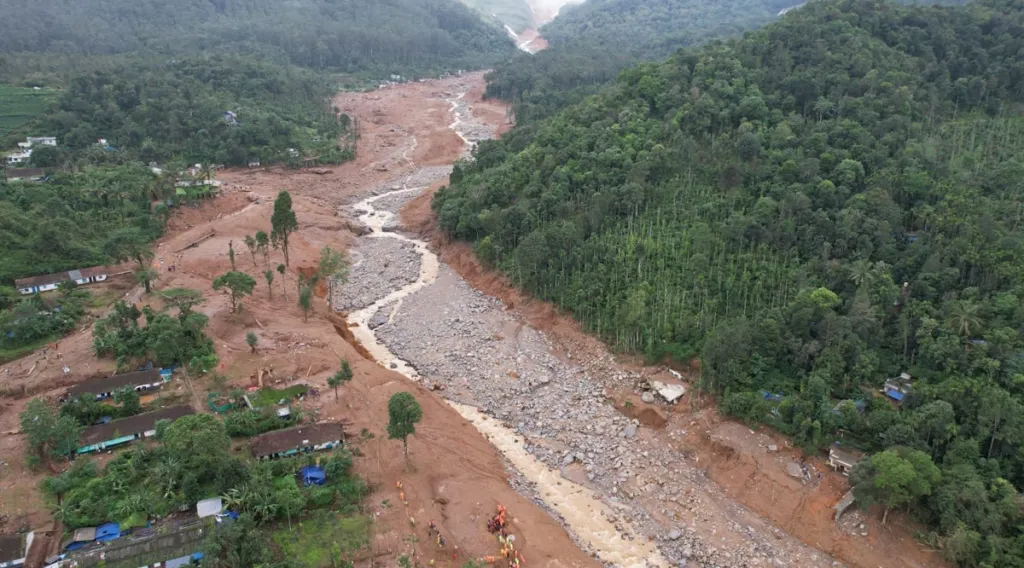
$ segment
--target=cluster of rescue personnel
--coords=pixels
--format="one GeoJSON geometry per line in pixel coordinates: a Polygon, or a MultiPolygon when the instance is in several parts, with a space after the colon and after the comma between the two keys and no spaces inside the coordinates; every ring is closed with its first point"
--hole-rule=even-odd
{"type": "MultiPolygon", "coordinates": [[[[507,561],[509,568],[522,568],[525,564],[525,559],[521,553],[516,550],[514,544],[516,537],[507,532],[507,510],[505,506],[499,504],[495,515],[488,520],[487,527],[488,531],[496,536],[501,547],[500,556],[485,556],[479,560],[486,564],[495,564],[503,559],[507,561]]],[[[427,530],[428,536],[435,541],[439,549],[445,549],[447,542],[439,530],[434,520],[429,520],[427,530]]],[[[408,506],[405,496],[402,481],[398,481],[396,485],[401,500],[404,505],[408,506]]],[[[458,546],[454,546],[452,553],[452,560],[457,562],[459,551],[458,546]]],[[[435,566],[435,560],[428,561],[430,566],[435,566]]],[[[410,521],[415,527],[415,520],[410,517],[410,521]]]]}

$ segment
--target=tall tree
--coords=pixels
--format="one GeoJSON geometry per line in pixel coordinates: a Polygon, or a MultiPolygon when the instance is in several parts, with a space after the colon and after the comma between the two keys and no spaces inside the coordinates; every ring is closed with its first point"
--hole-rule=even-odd
{"type": "Polygon", "coordinates": [[[851,479],[857,500],[865,507],[880,501],[885,507],[882,523],[885,524],[889,512],[892,507],[910,503],[931,493],[933,486],[941,479],[941,474],[928,455],[920,451],[906,448],[891,448],[859,463],[851,474],[851,479]]]}
{"type": "Polygon", "coordinates": [[[236,255],[235,251],[233,247],[233,240],[229,240],[229,249],[228,254],[231,266],[231,270],[234,271],[236,270],[236,255]]]}
{"type": "Polygon", "coordinates": [[[35,456],[42,459],[50,458],[55,459],[69,456],[77,449],[82,428],[73,417],[66,415],[58,415],[51,406],[39,398],[35,398],[30,401],[19,417],[21,430],[26,436],[28,446],[35,456]]]}
{"type": "Polygon", "coordinates": [[[347,258],[342,251],[337,251],[328,246],[324,246],[321,250],[317,270],[317,277],[327,283],[328,293],[327,297],[329,305],[333,305],[333,288],[336,281],[342,283],[346,282],[349,269],[349,263],[347,258]]]}
{"type": "Polygon", "coordinates": [[[389,422],[387,428],[389,439],[398,439],[402,440],[406,459],[408,459],[408,447],[407,440],[408,436],[415,433],[415,425],[422,420],[422,409],[413,396],[407,392],[400,392],[395,394],[389,399],[388,406],[389,422]]]}
{"type": "MultiPolygon", "coordinates": [[[[116,230],[110,234],[106,242],[104,249],[108,256],[119,262],[134,260],[138,265],[137,271],[143,271],[149,268],[148,261],[153,255],[149,248],[148,240],[142,232],[136,227],[125,227],[116,230]]],[[[151,292],[151,278],[138,278],[145,286],[146,293],[151,292]]]]}
{"type": "Polygon", "coordinates": [[[289,192],[281,190],[274,202],[274,208],[271,220],[272,229],[271,236],[271,240],[275,246],[281,248],[284,258],[286,267],[289,265],[289,241],[290,235],[298,229],[298,224],[296,216],[292,208],[292,200],[289,192]]]}
{"type": "Polygon", "coordinates": [[[986,457],[991,458],[997,440],[1003,441],[1007,440],[1017,442],[1021,441],[1021,423],[1022,405],[1006,391],[996,386],[989,386],[982,391],[978,405],[978,423],[982,436],[990,438],[986,457]]]}

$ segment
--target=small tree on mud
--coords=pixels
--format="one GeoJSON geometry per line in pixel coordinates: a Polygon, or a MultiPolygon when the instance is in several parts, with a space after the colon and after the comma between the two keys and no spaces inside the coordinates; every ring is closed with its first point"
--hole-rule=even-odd
{"type": "Polygon", "coordinates": [[[226,287],[230,291],[231,309],[232,313],[236,313],[241,308],[240,301],[244,296],[251,295],[256,283],[252,277],[243,272],[231,271],[215,279],[212,286],[214,290],[219,291],[226,287]]]}
{"type": "Polygon", "coordinates": [[[258,247],[256,240],[253,236],[247,234],[244,238],[244,243],[249,251],[250,253],[254,268],[257,266],[255,255],[257,251],[258,247]]]}
{"type": "Polygon", "coordinates": [[[304,316],[304,322],[308,322],[308,314],[312,307],[312,289],[307,285],[302,285],[299,290],[298,299],[298,306],[302,309],[304,316]]]}
{"type": "Polygon", "coordinates": [[[281,279],[283,294],[287,301],[287,292],[285,274],[286,270],[286,266],[283,264],[278,264],[276,268],[277,272],[281,275],[281,279]]]}
{"type": "Polygon", "coordinates": [[[261,230],[256,232],[255,237],[257,251],[263,255],[265,266],[269,266],[269,257],[270,239],[268,234],[264,231],[261,230]]]}
{"type": "Polygon", "coordinates": [[[389,439],[399,439],[403,442],[405,457],[408,461],[408,452],[407,437],[415,432],[415,425],[422,420],[422,409],[413,396],[407,392],[400,392],[391,397],[388,404],[389,422],[387,428],[389,439]]]}
{"type": "Polygon", "coordinates": [[[267,283],[269,295],[269,298],[272,302],[273,298],[272,285],[274,278],[274,274],[272,270],[268,269],[264,271],[264,276],[267,283]]]}
{"type": "Polygon", "coordinates": [[[328,379],[328,386],[334,389],[336,403],[338,399],[338,387],[343,384],[349,382],[353,377],[353,373],[349,363],[346,359],[341,359],[341,367],[339,371],[330,377],[328,379]]]}

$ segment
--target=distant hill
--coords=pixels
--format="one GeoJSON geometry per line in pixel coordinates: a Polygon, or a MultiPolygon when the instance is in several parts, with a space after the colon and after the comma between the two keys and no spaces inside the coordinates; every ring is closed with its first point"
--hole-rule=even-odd
{"type": "Polygon", "coordinates": [[[710,38],[735,35],[776,18],[781,10],[799,3],[794,0],[678,0],[589,0],[582,4],[563,7],[557,19],[542,28],[542,33],[552,46],[575,48],[585,47],[611,50],[618,55],[627,55],[644,59],[654,59],[666,56],[683,46],[696,44],[710,38]]]}
{"type": "Polygon", "coordinates": [[[632,62],[663,57],[682,47],[699,44],[713,38],[733,36],[776,19],[779,11],[794,4],[794,0],[649,0],[642,2],[630,0],[589,0],[582,4],[564,6],[555,20],[541,28],[541,33],[552,46],[534,56],[520,55],[508,62],[498,65],[488,78],[488,95],[515,102],[517,123],[524,125],[543,117],[596,91],[598,86],[614,78],[620,69],[632,62]]]}
{"type": "Polygon", "coordinates": [[[105,55],[134,52],[174,55],[208,51],[230,51],[269,56],[309,68],[348,71],[387,71],[403,73],[436,69],[479,68],[491,65],[511,55],[515,48],[501,27],[484,21],[477,12],[453,0],[127,0],[0,0],[0,53],[30,52],[105,55]]]}
{"type": "Polygon", "coordinates": [[[491,18],[500,23],[507,26],[517,33],[532,26],[533,22],[533,15],[527,0],[460,0],[466,5],[478,11],[487,18],[491,18]]]}

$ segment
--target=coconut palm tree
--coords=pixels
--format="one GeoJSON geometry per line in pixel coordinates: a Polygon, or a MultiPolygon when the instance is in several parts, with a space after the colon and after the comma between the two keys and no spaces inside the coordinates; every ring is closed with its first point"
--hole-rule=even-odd
{"type": "Polygon", "coordinates": [[[978,304],[965,300],[961,300],[951,303],[948,311],[946,323],[951,328],[956,329],[958,334],[963,337],[970,337],[982,327],[982,321],[980,315],[981,308],[978,304]]]}

